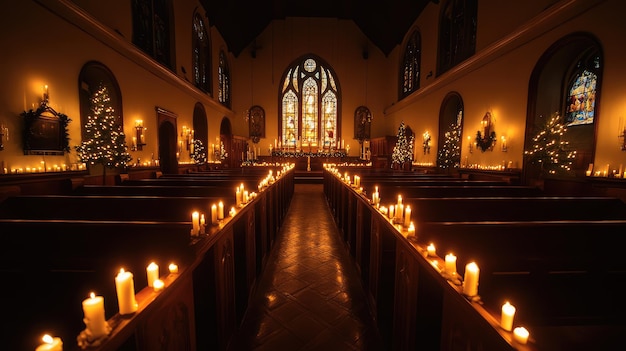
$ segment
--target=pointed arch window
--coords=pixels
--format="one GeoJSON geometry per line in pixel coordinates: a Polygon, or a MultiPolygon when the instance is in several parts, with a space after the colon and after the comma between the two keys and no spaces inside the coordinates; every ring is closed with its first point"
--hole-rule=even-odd
{"type": "Polygon", "coordinates": [[[595,53],[581,59],[570,76],[566,101],[566,109],[565,122],[567,126],[590,124],[594,123],[595,112],[596,108],[596,100],[598,81],[598,72],[600,68],[600,57],[595,53]]]}
{"type": "Polygon", "coordinates": [[[230,108],[231,104],[231,91],[230,87],[231,81],[229,68],[225,52],[222,50],[220,50],[219,58],[218,73],[218,98],[219,102],[226,106],[230,108]]]}
{"type": "Polygon", "coordinates": [[[171,31],[171,25],[170,20],[172,17],[170,0],[132,0],[133,32],[132,42],[143,51],[160,63],[172,69],[174,66],[171,54],[172,50],[171,31]]]}
{"type": "Polygon", "coordinates": [[[193,63],[193,79],[195,86],[201,89],[202,91],[210,93],[211,84],[210,83],[210,70],[211,64],[210,57],[210,43],[204,22],[200,14],[196,13],[194,16],[193,27],[193,39],[192,37],[193,47],[192,57],[193,63]]]}
{"type": "Polygon", "coordinates": [[[283,146],[296,147],[298,140],[304,145],[308,145],[329,148],[337,148],[340,135],[340,106],[341,95],[334,71],[326,63],[315,57],[307,56],[295,62],[286,70],[282,80],[279,127],[279,138],[283,146]]]}
{"type": "Polygon", "coordinates": [[[471,56],[475,53],[477,26],[477,4],[478,0],[446,0],[441,9],[440,18],[438,64],[438,75],[445,72],[471,56]]]}
{"type": "Polygon", "coordinates": [[[402,71],[400,73],[401,77],[400,98],[401,99],[409,95],[420,87],[420,81],[419,83],[421,64],[421,37],[419,32],[416,29],[411,35],[405,47],[402,66],[401,67],[402,71]]]}

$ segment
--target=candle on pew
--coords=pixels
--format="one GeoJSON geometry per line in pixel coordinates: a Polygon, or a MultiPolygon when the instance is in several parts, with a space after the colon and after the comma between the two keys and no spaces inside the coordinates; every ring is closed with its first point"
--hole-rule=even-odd
{"type": "Polygon", "coordinates": [[[475,262],[469,262],[466,266],[464,277],[463,288],[463,293],[468,296],[474,296],[478,295],[479,268],[475,262]]]}
{"type": "Polygon", "coordinates": [[[224,219],[224,205],[222,201],[220,201],[218,205],[217,219],[220,220],[224,219]]]}
{"type": "Polygon", "coordinates": [[[212,224],[216,224],[217,222],[218,217],[217,216],[217,207],[214,203],[211,208],[211,220],[212,224]]]}
{"type": "Polygon", "coordinates": [[[229,212],[230,217],[234,217],[236,215],[236,211],[235,207],[231,207],[230,211],[229,212]]]}
{"type": "Polygon", "coordinates": [[[522,327],[516,327],[513,332],[514,340],[521,344],[526,344],[528,340],[529,336],[529,332],[526,328],[522,327]]]}
{"type": "Polygon", "coordinates": [[[158,279],[159,279],[159,267],[155,262],[151,262],[146,268],[147,274],[147,282],[149,287],[153,287],[154,281],[158,279]]]}
{"type": "Polygon", "coordinates": [[[404,226],[407,227],[408,227],[411,221],[411,209],[409,205],[407,205],[404,211],[404,226]]]}
{"type": "Polygon", "coordinates": [[[448,274],[452,275],[456,275],[457,272],[456,267],[456,261],[457,259],[455,255],[451,253],[448,253],[445,257],[445,269],[448,274]]]}
{"type": "Polygon", "coordinates": [[[192,235],[198,235],[200,230],[199,221],[199,213],[198,211],[194,211],[192,214],[192,219],[191,217],[192,225],[192,235]]]}
{"type": "Polygon", "coordinates": [[[201,214],[200,219],[200,224],[199,222],[200,228],[199,227],[200,233],[204,233],[205,232],[206,222],[205,215],[203,214],[201,214]]]}
{"type": "Polygon", "coordinates": [[[174,263],[170,263],[169,268],[169,272],[172,274],[177,274],[179,270],[178,265],[174,263]]]}
{"type": "Polygon", "coordinates": [[[396,222],[398,224],[402,224],[404,211],[404,206],[403,204],[399,204],[397,205],[396,206],[395,212],[396,222]]]}
{"type": "MultiPolygon", "coordinates": [[[[435,255],[436,257],[436,251],[435,247],[433,243],[431,243],[427,246],[427,250],[428,256],[434,257],[435,255]]],[[[447,266],[443,266],[446,267],[447,270],[447,266]]]]}
{"type": "Polygon", "coordinates": [[[411,222],[408,227],[407,232],[407,237],[415,237],[416,233],[415,235],[416,230],[413,222],[411,222]]]}
{"type": "Polygon", "coordinates": [[[249,194],[248,190],[244,190],[243,192],[243,196],[242,201],[245,205],[249,200],[249,194]]]}
{"type": "Polygon", "coordinates": [[[389,219],[393,219],[395,215],[395,206],[390,204],[389,209],[388,215],[389,219]]]}
{"type": "Polygon", "coordinates": [[[516,308],[507,301],[502,305],[501,312],[501,326],[504,330],[511,331],[516,310],[516,308]]]}
{"type": "Polygon", "coordinates": [[[89,333],[93,339],[98,339],[108,334],[105,316],[104,301],[103,296],[96,296],[92,291],[89,297],[82,301],[82,305],[84,317],[83,320],[89,333]]]}
{"type": "Polygon", "coordinates": [[[401,205],[403,202],[402,195],[398,195],[397,204],[397,205],[401,205]]]}
{"type": "Polygon", "coordinates": [[[236,206],[239,206],[242,202],[242,193],[240,188],[238,186],[236,189],[236,206]]]}
{"type": "Polygon", "coordinates": [[[152,286],[155,292],[159,292],[159,291],[163,290],[164,286],[164,284],[163,280],[159,279],[157,279],[153,282],[153,286],[152,286]]]}
{"type": "Polygon", "coordinates": [[[63,345],[62,340],[58,337],[53,337],[47,334],[45,334],[42,338],[43,343],[39,345],[36,349],[36,351],[63,351],[63,345]]]}
{"type": "Polygon", "coordinates": [[[118,274],[115,278],[117,297],[118,301],[119,314],[123,315],[135,313],[138,307],[135,296],[133,274],[126,271],[122,268],[118,274]]]}

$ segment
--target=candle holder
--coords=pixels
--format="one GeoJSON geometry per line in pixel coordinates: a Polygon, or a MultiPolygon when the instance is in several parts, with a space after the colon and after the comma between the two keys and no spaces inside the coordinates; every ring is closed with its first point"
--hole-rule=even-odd
{"type": "Polygon", "coordinates": [[[132,151],[142,151],[144,145],[145,146],[146,145],[145,141],[144,130],[147,130],[147,128],[144,128],[142,120],[136,120],[135,123],[135,131],[136,135],[133,139],[133,144],[131,148],[132,151]]]}
{"type": "MultiPolygon", "coordinates": [[[[79,347],[83,350],[88,349],[94,347],[99,347],[103,342],[103,341],[107,339],[110,334],[112,330],[109,324],[105,320],[105,328],[106,334],[97,338],[93,336],[91,332],[88,327],[81,331],[77,337],[77,343],[79,347]]],[[[88,324],[90,322],[87,320],[85,320],[85,324],[88,324]]]]}

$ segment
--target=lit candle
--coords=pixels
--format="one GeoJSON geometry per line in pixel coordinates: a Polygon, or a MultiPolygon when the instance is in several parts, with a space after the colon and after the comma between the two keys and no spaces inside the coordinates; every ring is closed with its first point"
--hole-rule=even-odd
{"type": "Polygon", "coordinates": [[[394,205],[390,205],[389,208],[388,215],[389,219],[395,218],[394,217],[395,206],[394,205]]]}
{"type": "Polygon", "coordinates": [[[403,200],[401,195],[398,195],[397,205],[399,205],[403,203],[403,200]]]}
{"type": "Polygon", "coordinates": [[[203,232],[204,232],[204,229],[206,225],[206,221],[205,216],[204,214],[201,214],[200,219],[200,231],[203,232]]]}
{"type": "Polygon", "coordinates": [[[432,257],[432,256],[436,256],[436,251],[435,247],[433,243],[430,243],[427,247],[427,251],[428,255],[432,257]]]}
{"type": "Polygon", "coordinates": [[[445,269],[448,274],[452,275],[456,275],[456,261],[457,259],[455,255],[451,253],[450,253],[445,256],[445,269]]]}
{"type": "Polygon", "coordinates": [[[501,326],[504,330],[511,331],[516,310],[516,308],[507,301],[502,305],[501,312],[501,326]]]}
{"type": "Polygon", "coordinates": [[[169,272],[172,274],[177,274],[179,270],[178,265],[174,263],[170,263],[168,269],[169,267],[169,272]]]}
{"type": "Polygon", "coordinates": [[[89,333],[95,339],[97,339],[108,334],[107,331],[107,326],[105,317],[104,300],[102,296],[96,296],[93,292],[90,293],[90,297],[83,300],[82,305],[84,316],[84,322],[89,333]]]}
{"type": "Polygon", "coordinates": [[[239,187],[237,187],[236,190],[236,206],[239,206],[241,204],[242,200],[242,193],[239,187]]]}
{"type": "Polygon", "coordinates": [[[411,217],[411,209],[409,205],[407,205],[404,211],[404,226],[407,227],[408,227],[411,221],[410,219],[411,217]]]}
{"type": "Polygon", "coordinates": [[[133,313],[137,310],[138,306],[135,297],[133,274],[126,271],[122,268],[116,277],[115,276],[116,290],[118,299],[119,313],[123,315],[133,313]]]}
{"type": "Polygon", "coordinates": [[[153,288],[155,292],[157,292],[163,290],[164,286],[164,282],[162,280],[158,279],[155,279],[153,283],[153,288]]]}
{"type": "Polygon", "coordinates": [[[224,218],[224,205],[222,201],[220,201],[218,205],[218,208],[217,219],[220,220],[224,218]]]}
{"type": "Polygon", "coordinates": [[[155,280],[159,279],[159,267],[155,262],[151,262],[147,267],[146,269],[147,273],[147,282],[149,287],[153,287],[153,284],[155,280]]]}
{"type": "Polygon", "coordinates": [[[463,293],[468,296],[474,296],[478,295],[479,268],[475,262],[469,262],[466,266],[464,277],[463,288],[463,293]]]}
{"type": "Polygon", "coordinates": [[[523,327],[516,327],[513,332],[514,340],[521,344],[526,344],[529,337],[529,333],[527,329],[523,327]]]}
{"type": "Polygon", "coordinates": [[[402,204],[398,204],[397,206],[396,204],[395,215],[397,221],[396,223],[402,224],[404,209],[404,205],[402,204]]]}
{"type": "Polygon", "coordinates": [[[217,223],[217,207],[214,203],[211,208],[211,220],[213,224],[217,223]]]}
{"type": "Polygon", "coordinates": [[[408,232],[407,237],[414,237],[415,235],[415,227],[413,223],[414,222],[411,222],[408,227],[407,234],[408,232]]]}
{"type": "Polygon", "coordinates": [[[58,337],[53,337],[47,334],[42,337],[43,344],[40,344],[36,349],[36,351],[62,351],[63,349],[63,345],[62,340],[58,337]]]}
{"type": "Polygon", "coordinates": [[[249,194],[248,190],[244,190],[243,192],[243,196],[242,201],[244,204],[248,202],[249,200],[249,194]]]}
{"type": "Polygon", "coordinates": [[[235,207],[231,207],[230,212],[229,210],[229,214],[232,218],[233,217],[236,215],[236,211],[235,207]]]}
{"type": "Polygon", "coordinates": [[[195,211],[192,214],[192,234],[194,235],[198,235],[200,231],[199,222],[199,212],[195,211]]]}

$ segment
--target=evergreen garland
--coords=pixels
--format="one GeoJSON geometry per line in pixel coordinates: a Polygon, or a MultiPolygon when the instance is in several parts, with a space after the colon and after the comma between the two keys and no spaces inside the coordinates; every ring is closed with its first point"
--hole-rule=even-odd
{"type": "Polygon", "coordinates": [[[63,131],[63,137],[61,141],[62,150],[69,153],[71,150],[69,143],[69,131],[68,127],[71,120],[68,116],[62,113],[58,113],[48,106],[46,102],[42,102],[36,110],[31,109],[27,111],[23,111],[20,115],[24,121],[24,125],[22,137],[24,150],[28,150],[31,149],[30,141],[33,135],[32,126],[37,119],[41,117],[42,113],[48,111],[57,117],[60,122],[60,127],[63,131]]]}
{"type": "Polygon", "coordinates": [[[460,163],[461,151],[460,147],[461,129],[461,124],[453,123],[449,126],[449,130],[444,134],[444,143],[441,150],[439,150],[438,155],[438,166],[441,168],[456,168],[460,167],[460,163]]]}
{"type": "Polygon", "coordinates": [[[413,158],[413,150],[414,136],[412,135],[407,138],[406,132],[406,128],[404,122],[402,121],[399,127],[397,136],[397,140],[392,153],[391,168],[395,164],[401,165],[407,162],[412,162],[413,158]]]}
{"type": "Polygon", "coordinates": [[[530,150],[524,151],[525,159],[532,164],[541,166],[541,175],[551,174],[549,175],[566,174],[571,173],[571,166],[576,156],[576,151],[569,148],[567,141],[561,139],[567,130],[567,127],[562,123],[562,119],[557,111],[548,119],[544,119],[543,116],[539,116],[541,123],[536,128],[536,133],[532,140],[533,144],[530,150]]]}
{"type": "Polygon", "coordinates": [[[118,118],[115,114],[114,108],[112,107],[106,86],[100,84],[98,88],[91,98],[91,113],[85,126],[85,132],[84,139],[76,149],[79,159],[83,162],[91,165],[100,164],[104,166],[103,168],[125,168],[132,158],[128,152],[122,125],[118,122],[118,118]]]}

